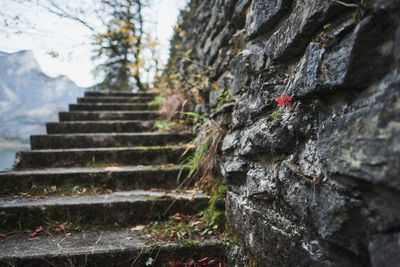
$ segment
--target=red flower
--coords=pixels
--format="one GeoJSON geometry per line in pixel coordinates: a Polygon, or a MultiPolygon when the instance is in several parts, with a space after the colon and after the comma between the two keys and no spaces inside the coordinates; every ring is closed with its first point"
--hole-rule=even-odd
{"type": "Polygon", "coordinates": [[[292,98],[285,94],[284,94],[280,97],[275,98],[276,102],[278,103],[278,107],[285,106],[290,106],[293,104],[290,102],[292,99],[292,98]]]}

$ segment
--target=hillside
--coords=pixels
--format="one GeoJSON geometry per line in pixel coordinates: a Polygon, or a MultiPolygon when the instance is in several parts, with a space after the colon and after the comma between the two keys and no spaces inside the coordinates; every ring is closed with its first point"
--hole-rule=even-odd
{"type": "Polygon", "coordinates": [[[76,97],[82,94],[83,88],[78,87],[75,83],[65,76],[61,76],[54,78],[48,76],[41,70],[39,65],[31,51],[21,51],[14,53],[10,53],[0,52],[0,137],[27,139],[30,134],[40,133],[44,133],[44,122],[49,121],[54,121],[58,111],[66,109],[68,103],[72,102],[76,97]]]}

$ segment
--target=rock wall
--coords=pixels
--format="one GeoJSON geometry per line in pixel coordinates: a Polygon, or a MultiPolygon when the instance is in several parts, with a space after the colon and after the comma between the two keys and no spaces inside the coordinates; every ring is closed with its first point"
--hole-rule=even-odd
{"type": "Polygon", "coordinates": [[[180,27],[173,42],[176,56],[174,66],[182,75],[179,80],[191,89],[190,77],[195,73],[206,76],[205,86],[199,89],[203,96],[195,111],[206,113],[218,107],[212,117],[230,129],[221,146],[220,172],[226,182],[230,184],[226,205],[226,215],[240,242],[231,260],[231,266],[258,263],[258,266],[398,266],[400,259],[400,21],[400,2],[395,0],[342,1],[348,6],[325,0],[192,0],[187,11],[183,12],[180,27]],[[292,98],[292,107],[278,107],[275,99],[285,94],[292,98]],[[236,102],[225,104],[218,96],[227,92],[236,102]]]}

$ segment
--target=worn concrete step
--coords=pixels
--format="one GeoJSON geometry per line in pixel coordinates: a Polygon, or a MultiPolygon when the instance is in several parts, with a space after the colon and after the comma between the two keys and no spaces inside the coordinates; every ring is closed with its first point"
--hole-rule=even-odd
{"type": "Polygon", "coordinates": [[[131,93],[133,92],[123,91],[94,91],[92,92],[85,92],[85,97],[89,97],[106,96],[112,96],[131,97],[154,97],[160,94],[156,93],[142,92],[131,93]]]}
{"type": "Polygon", "coordinates": [[[71,112],[59,112],[59,121],[94,121],[115,120],[155,120],[161,118],[161,114],[156,111],[75,111],[71,112]]]}
{"type": "Polygon", "coordinates": [[[29,192],[34,189],[55,186],[61,190],[72,190],[74,186],[78,186],[82,188],[86,186],[97,186],[105,189],[116,190],[134,190],[139,189],[148,190],[153,188],[164,189],[175,189],[177,186],[177,178],[181,168],[183,178],[189,169],[180,166],[167,164],[168,165],[134,166],[105,166],[81,168],[53,168],[34,170],[25,170],[0,172],[0,195],[14,195],[23,192],[29,192]]]}
{"type": "Polygon", "coordinates": [[[168,266],[168,261],[179,261],[186,262],[189,257],[198,260],[207,257],[211,257],[224,258],[224,246],[222,242],[214,239],[205,240],[200,243],[189,242],[180,244],[174,243],[157,242],[155,239],[152,245],[138,237],[138,233],[125,231],[103,231],[99,232],[77,233],[68,237],[60,236],[43,236],[33,240],[25,236],[12,236],[0,241],[0,262],[10,263],[10,266],[22,266],[26,267],[39,266],[127,266],[141,267],[148,265],[146,263],[150,257],[154,260],[152,266],[168,266]]]}
{"type": "Polygon", "coordinates": [[[79,103],[144,103],[152,101],[155,98],[152,96],[146,96],[132,97],[106,96],[100,96],[96,97],[90,97],[78,98],[77,101],[79,103]]]}
{"type": "Polygon", "coordinates": [[[57,149],[80,148],[113,147],[147,146],[159,146],[183,143],[187,143],[193,139],[193,134],[187,133],[163,133],[155,132],[153,133],[90,133],[68,134],[31,135],[30,140],[32,150],[47,149],[57,149]]]}
{"type": "Polygon", "coordinates": [[[1,232],[14,231],[20,229],[35,229],[40,226],[56,221],[61,222],[69,222],[75,225],[88,225],[90,226],[101,225],[102,229],[107,229],[112,228],[116,223],[120,226],[131,226],[141,224],[146,224],[151,221],[166,219],[171,215],[178,212],[184,214],[195,214],[205,209],[208,205],[209,197],[201,193],[197,193],[193,196],[192,192],[183,193],[137,190],[133,191],[116,192],[108,194],[83,196],[67,196],[40,198],[34,197],[8,198],[0,198],[0,212],[1,216],[0,225],[1,232]]]}
{"type": "Polygon", "coordinates": [[[59,122],[51,122],[46,124],[47,132],[49,134],[86,133],[107,133],[130,132],[136,132],[153,131],[155,130],[154,126],[155,120],[140,121],[142,120],[129,120],[127,121],[81,121],[59,122]]]}
{"type": "Polygon", "coordinates": [[[148,165],[171,164],[179,163],[182,159],[182,155],[188,146],[182,145],[183,146],[143,147],[126,147],[114,148],[60,149],[43,150],[21,151],[17,152],[14,165],[14,169],[41,168],[64,167],[80,167],[104,165],[115,163],[122,165],[148,165]]]}
{"type": "Polygon", "coordinates": [[[114,111],[123,110],[131,111],[150,110],[155,110],[159,108],[156,106],[151,106],[146,103],[83,103],[81,104],[70,104],[69,106],[69,110],[72,111],[101,111],[116,110],[114,111]]]}

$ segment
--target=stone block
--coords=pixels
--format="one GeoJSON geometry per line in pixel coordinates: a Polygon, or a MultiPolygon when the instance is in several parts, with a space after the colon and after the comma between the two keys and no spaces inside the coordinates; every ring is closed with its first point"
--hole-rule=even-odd
{"type": "Polygon", "coordinates": [[[311,42],[306,50],[305,54],[300,61],[285,90],[288,95],[296,95],[302,97],[321,92],[323,90],[335,90],[335,88],[349,87],[354,89],[367,87],[387,73],[393,65],[393,47],[394,37],[393,33],[394,29],[390,18],[382,18],[378,17],[368,17],[364,19],[358,24],[354,25],[351,18],[330,30],[328,29],[326,35],[330,36],[326,42],[317,43],[311,42]],[[365,42],[370,42],[366,46],[365,42]],[[328,43],[333,43],[330,47],[328,43]]]}
{"type": "Polygon", "coordinates": [[[265,53],[274,60],[286,61],[291,60],[295,57],[302,55],[313,35],[331,18],[344,8],[325,0],[305,1],[301,0],[297,0],[294,5],[293,10],[288,17],[280,26],[269,39],[265,40],[265,53]]]}
{"type": "Polygon", "coordinates": [[[269,1],[259,0],[253,0],[249,8],[246,19],[246,26],[247,36],[250,40],[258,36],[267,32],[271,31],[283,17],[290,7],[293,1],[291,0],[273,0],[269,1]]]}

